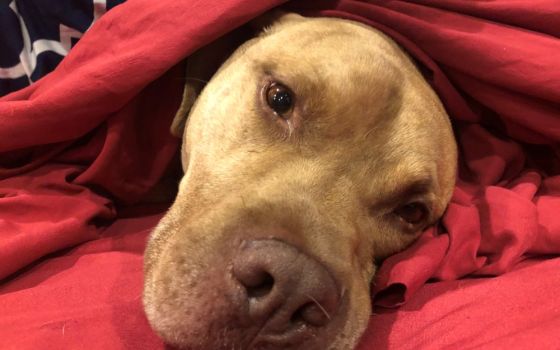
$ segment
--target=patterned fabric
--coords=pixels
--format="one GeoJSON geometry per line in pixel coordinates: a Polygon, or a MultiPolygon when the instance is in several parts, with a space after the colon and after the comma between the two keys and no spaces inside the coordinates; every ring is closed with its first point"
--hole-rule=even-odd
{"type": "Polygon", "coordinates": [[[125,0],[14,0],[10,1],[0,1],[0,96],[22,88],[39,79],[54,69],[89,28],[109,9],[125,1],[125,0]]]}

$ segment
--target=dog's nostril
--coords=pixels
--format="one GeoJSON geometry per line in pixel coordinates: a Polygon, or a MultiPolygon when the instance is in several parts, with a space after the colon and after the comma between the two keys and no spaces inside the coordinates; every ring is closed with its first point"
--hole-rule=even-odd
{"type": "Polygon", "coordinates": [[[247,291],[248,298],[257,298],[262,297],[270,293],[274,285],[274,279],[268,272],[264,272],[259,275],[257,279],[253,280],[250,285],[245,283],[245,287],[247,291]]]}
{"type": "Polygon", "coordinates": [[[306,324],[317,327],[321,327],[326,325],[330,321],[331,317],[324,307],[317,301],[313,301],[305,304],[295,311],[290,320],[292,324],[306,324]]]}
{"type": "Polygon", "coordinates": [[[275,281],[272,275],[261,263],[252,261],[249,259],[239,264],[234,267],[234,276],[247,292],[247,295],[250,299],[262,297],[270,293],[274,286],[275,281]]]}

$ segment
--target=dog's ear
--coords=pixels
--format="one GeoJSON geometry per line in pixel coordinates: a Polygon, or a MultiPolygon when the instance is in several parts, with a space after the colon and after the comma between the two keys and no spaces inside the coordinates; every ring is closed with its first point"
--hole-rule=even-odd
{"type": "Polygon", "coordinates": [[[191,108],[195,101],[201,89],[198,85],[199,85],[196,79],[188,76],[192,76],[188,73],[188,61],[186,70],[185,79],[190,79],[185,82],[181,103],[175,115],[170,128],[171,134],[179,138],[183,135],[186,123],[187,117],[189,113],[191,108]]]}
{"type": "Polygon", "coordinates": [[[216,42],[208,45],[200,49],[188,57],[185,62],[185,83],[181,103],[172,122],[170,129],[171,133],[177,137],[182,137],[185,127],[188,115],[197,98],[204,86],[206,84],[217,67],[213,66],[220,64],[212,61],[216,60],[219,53],[219,49],[216,42]]]}
{"type": "Polygon", "coordinates": [[[185,84],[181,103],[171,125],[170,130],[173,135],[178,137],[182,137],[188,115],[198,96],[206,84],[219,67],[243,41],[247,39],[247,29],[239,28],[219,38],[213,42],[201,48],[192,54],[186,59],[185,76],[185,84]]]}

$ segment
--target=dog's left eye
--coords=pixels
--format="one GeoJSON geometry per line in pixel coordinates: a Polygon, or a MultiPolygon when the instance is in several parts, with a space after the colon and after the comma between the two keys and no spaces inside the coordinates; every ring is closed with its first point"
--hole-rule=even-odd
{"type": "Polygon", "coordinates": [[[268,88],[266,92],[266,100],[268,105],[273,111],[279,115],[283,115],[292,109],[293,103],[293,97],[291,91],[285,86],[279,83],[272,83],[268,88]]]}
{"type": "Polygon", "coordinates": [[[395,214],[408,224],[415,225],[419,224],[426,220],[428,216],[428,210],[426,206],[422,203],[418,202],[413,202],[406,204],[399,207],[394,211],[395,214]]]}

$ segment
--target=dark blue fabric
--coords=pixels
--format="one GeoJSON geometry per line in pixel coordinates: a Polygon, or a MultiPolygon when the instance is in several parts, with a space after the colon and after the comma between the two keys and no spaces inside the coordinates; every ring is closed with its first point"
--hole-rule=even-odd
{"type": "Polygon", "coordinates": [[[23,43],[18,19],[15,13],[9,8],[7,3],[2,2],[0,6],[0,67],[9,67],[19,63],[19,54],[23,47],[23,43]]]}
{"type": "MultiPolygon", "coordinates": [[[[21,18],[28,33],[31,45],[39,40],[49,40],[61,42],[61,25],[65,26],[83,34],[91,25],[94,19],[94,0],[0,0],[0,96],[22,88],[39,79],[54,69],[65,56],[54,51],[44,51],[37,56],[36,64],[30,72],[21,67],[15,68],[20,62],[20,56],[24,50],[24,34],[21,28],[20,19],[21,18]],[[17,10],[18,16],[14,10],[14,6],[17,10]]],[[[104,12],[125,1],[126,0],[106,0],[104,12]]],[[[72,38],[71,42],[73,47],[78,39],[72,38]]]]}

